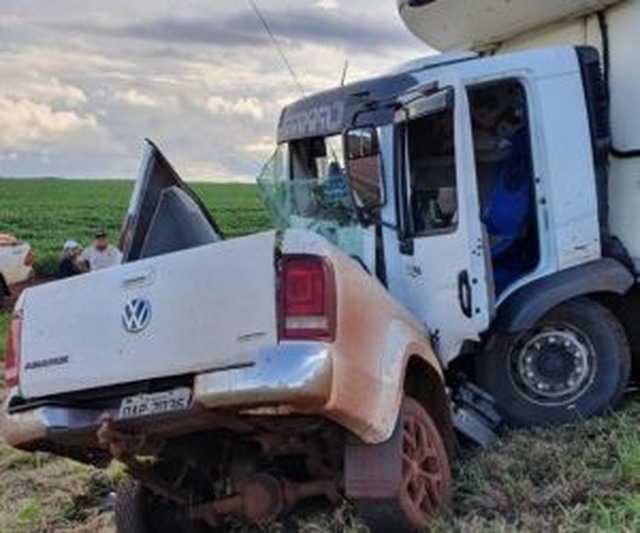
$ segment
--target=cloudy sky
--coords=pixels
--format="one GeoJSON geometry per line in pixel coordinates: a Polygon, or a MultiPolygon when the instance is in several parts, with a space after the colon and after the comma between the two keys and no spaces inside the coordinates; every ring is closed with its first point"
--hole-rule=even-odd
{"type": "MultiPolygon", "coordinates": [[[[247,0],[56,0],[0,1],[0,176],[133,177],[137,169],[145,136],[157,141],[185,178],[205,180],[251,180],[273,148],[275,126],[281,107],[300,96],[296,87],[247,0]]],[[[339,81],[345,60],[349,60],[348,82],[370,76],[430,51],[406,31],[396,12],[396,0],[256,0],[308,93],[335,86],[339,81]]]]}

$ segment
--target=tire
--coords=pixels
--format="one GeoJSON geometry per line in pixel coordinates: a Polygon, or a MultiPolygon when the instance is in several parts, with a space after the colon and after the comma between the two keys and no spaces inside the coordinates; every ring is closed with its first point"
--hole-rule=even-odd
{"type": "Polygon", "coordinates": [[[582,298],[563,303],[549,312],[531,329],[519,335],[494,338],[476,360],[476,374],[479,385],[495,398],[497,407],[506,422],[511,426],[555,425],[597,415],[615,406],[622,396],[630,375],[631,359],[629,344],[623,328],[612,312],[593,300],[582,298]]]}
{"type": "Polygon", "coordinates": [[[146,523],[145,516],[145,498],[143,490],[139,483],[131,477],[127,477],[117,490],[115,509],[115,517],[116,529],[118,533],[149,533],[146,523]]]}
{"type": "Polygon", "coordinates": [[[438,428],[424,407],[417,400],[406,396],[401,406],[403,428],[402,453],[403,480],[400,497],[400,506],[406,517],[413,527],[417,529],[424,528],[445,509],[449,506],[452,493],[452,478],[448,454],[438,428]],[[421,501],[419,496],[423,491],[425,494],[421,501]]]}
{"type": "Polygon", "coordinates": [[[218,533],[220,529],[206,526],[205,524],[192,522],[186,518],[186,509],[156,497],[146,489],[138,481],[128,476],[117,491],[115,507],[115,520],[117,533],[206,533],[218,533]]]}
{"type": "Polygon", "coordinates": [[[438,428],[421,403],[406,395],[401,405],[400,417],[393,436],[387,442],[376,445],[381,452],[377,457],[379,465],[374,464],[376,456],[368,455],[367,461],[371,466],[375,475],[369,477],[366,482],[370,487],[386,487],[384,496],[378,494],[369,498],[357,498],[353,500],[359,513],[373,533],[396,533],[417,531],[423,529],[449,506],[452,490],[452,478],[448,454],[438,428]],[[397,487],[389,493],[389,486],[397,487]]]}

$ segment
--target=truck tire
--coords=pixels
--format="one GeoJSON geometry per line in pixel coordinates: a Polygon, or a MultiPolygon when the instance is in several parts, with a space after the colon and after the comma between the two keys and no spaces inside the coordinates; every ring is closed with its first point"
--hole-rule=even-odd
{"type": "Polygon", "coordinates": [[[115,517],[116,529],[118,533],[149,533],[146,525],[145,516],[145,501],[143,490],[140,484],[133,478],[127,477],[117,490],[115,509],[115,517]]]}
{"type": "Polygon", "coordinates": [[[436,425],[421,403],[410,397],[405,397],[402,404],[403,437],[402,446],[403,459],[402,463],[403,475],[403,484],[401,490],[400,505],[405,515],[414,528],[423,528],[449,505],[452,491],[452,480],[449,459],[443,440],[436,425]]]}
{"type": "Polygon", "coordinates": [[[555,425],[599,414],[615,405],[621,397],[629,379],[631,360],[629,344],[622,326],[612,312],[593,300],[582,298],[563,303],[546,314],[535,327],[521,334],[494,338],[476,361],[477,383],[495,398],[497,407],[507,423],[512,426],[555,425]]]}
{"type": "Polygon", "coordinates": [[[202,523],[195,523],[186,519],[185,510],[173,504],[156,497],[133,478],[127,477],[117,491],[114,513],[117,533],[162,533],[169,532],[192,533],[218,533],[220,529],[206,526],[202,523]]]}
{"type": "Polygon", "coordinates": [[[365,484],[379,493],[381,488],[386,495],[375,494],[368,497],[357,496],[352,498],[360,515],[373,533],[386,533],[392,531],[396,533],[418,531],[424,528],[449,505],[452,491],[452,478],[448,454],[438,428],[422,404],[413,398],[406,395],[401,405],[401,411],[397,427],[389,441],[370,447],[364,461],[372,471],[365,484]]]}

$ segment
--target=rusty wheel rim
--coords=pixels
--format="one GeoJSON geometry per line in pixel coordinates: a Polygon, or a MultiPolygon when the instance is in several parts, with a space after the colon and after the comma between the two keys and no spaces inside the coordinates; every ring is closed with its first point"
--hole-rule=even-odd
{"type": "Polygon", "coordinates": [[[401,504],[413,525],[417,527],[424,526],[428,521],[436,516],[448,502],[451,489],[451,478],[447,454],[437,429],[421,405],[414,400],[406,399],[403,416],[402,455],[402,481],[401,504]]]}

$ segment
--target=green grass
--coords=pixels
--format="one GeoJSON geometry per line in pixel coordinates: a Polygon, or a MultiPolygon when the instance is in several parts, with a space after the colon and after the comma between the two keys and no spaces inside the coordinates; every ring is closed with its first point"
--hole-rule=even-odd
{"type": "MultiPolygon", "coordinates": [[[[560,428],[519,431],[506,434],[487,450],[467,449],[455,464],[456,485],[452,513],[433,524],[432,531],[487,532],[523,532],[556,531],[563,532],[640,531],[640,401],[630,397],[622,409],[612,415],[560,428]]],[[[0,532],[113,531],[112,515],[103,511],[104,498],[123,477],[122,468],[117,465],[106,471],[100,471],[42,453],[26,454],[0,444],[0,532]]],[[[62,242],[70,236],[88,244],[94,227],[104,226],[116,237],[127,206],[132,184],[128,182],[41,180],[0,180],[0,232],[11,232],[31,242],[38,257],[37,267],[40,273],[53,273],[62,242]]],[[[255,186],[197,184],[195,188],[229,237],[247,234],[270,226],[261,204],[255,186]]],[[[355,533],[364,529],[345,507],[335,512],[292,519],[297,529],[308,532],[335,531],[355,533]]],[[[0,313],[0,355],[4,348],[8,316],[0,313]]]]}
{"type": "MultiPolygon", "coordinates": [[[[116,242],[126,212],[133,185],[131,181],[72,180],[46,179],[25,180],[17,179],[0,179],[0,233],[11,233],[31,243],[36,253],[36,271],[45,275],[55,274],[62,245],[66,239],[73,238],[85,246],[91,242],[93,232],[98,228],[105,228],[116,242]]],[[[234,237],[254,232],[269,227],[269,219],[259,197],[257,186],[249,184],[211,184],[197,183],[193,188],[211,211],[226,236],[234,237]]]]}

